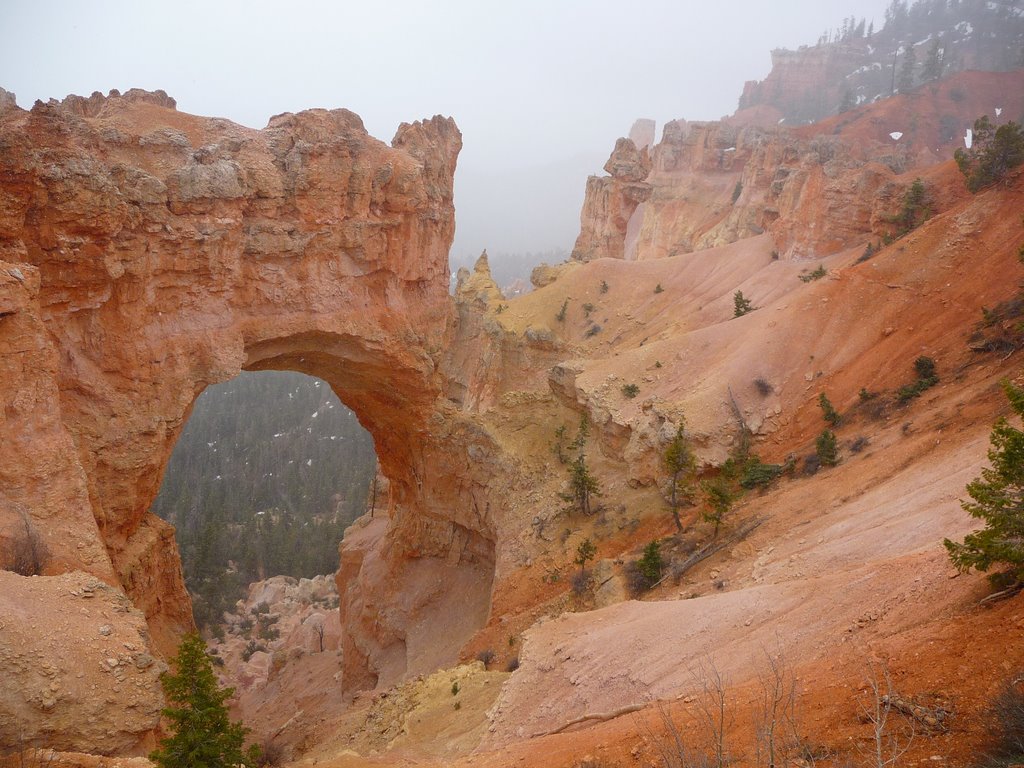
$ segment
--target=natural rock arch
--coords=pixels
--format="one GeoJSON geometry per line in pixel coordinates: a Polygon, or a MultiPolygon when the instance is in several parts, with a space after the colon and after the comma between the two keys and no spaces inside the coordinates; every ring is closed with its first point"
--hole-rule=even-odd
{"type": "Polygon", "coordinates": [[[448,293],[447,257],[454,230],[452,183],[461,137],[453,121],[439,117],[400,127],[390,147],[370,137],[353,112],[320,110],[276,116],[263,131],[179,113],[165,93],[130,92],[40,104],[27,113],[7,103],[0,116],[0,369],[10,386],[3,389],[9,438],[0,447],[1,515],[18,507],[38,522],[55,554],[49,572],[82,569],[121,586],[146,615],[156,648],[167,651],[191,619],[170,527],[148,512],[179,431],[200,391],[245,369],[289,369],[326,380],[373,435],[383,470],[391,481],[390,523],[357,539],[343,555],[343,621],[347,626],[345,670],[349,687],[368,685],[438,663],[445,654],[409,628],[448,599],[423,580],[461,580],[465,589],[456,640],[486,619],[494,559],[494,520],[483,491],[496,470],[494,444],[446,395],[452,387],[443,368],[456,323],[448,293]]]}

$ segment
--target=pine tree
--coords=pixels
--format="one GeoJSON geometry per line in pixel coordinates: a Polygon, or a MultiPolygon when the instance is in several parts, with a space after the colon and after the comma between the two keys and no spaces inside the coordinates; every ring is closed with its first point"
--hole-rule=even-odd
{"type": "Polygon", "coordinates": [[[707,507],[702,516],[705,521],[714,524],[713,536],[717,537],[721,525],[726,515],[731,509],[735,498],[726,478],[721,476],[705,482],[702,486],[705,496],[707,507]]]}
{"type": "Polygon", "coordinates": [[[577,547],[577,554],[574,563],[579,565],[581,575],[584,573],[587,562],[594,559],[597,550],[595,546],[588,537],[577,547]]]}
{"type": "Polygon", "coordinates": [[[593,512],[591,504],[592,497],[599,496],[599,484],[586,465],[585,455],[581,452],[573,462],[570,469],[569,491],[562,495],[563,500],[570,502],[569,509],[578,511],[585,516],[590,516],[593,512]]]}
{"type": "Polygon", "coordinates": [[[740,317],[754,310],[755,309],[750,300],[746,298],[740,290],[737,290],[734,294],[734,317],[740,317]]]}
{"type": "Polygon", "coordinates": [[[818,402],[823,414],[824,420],[830,425],[835,426],[839,424],[841,420],[841,415],[837,412],[824,392],[819,394],[818,402]]]}
{"type": "Polygon", "coordinates": [[[825,429],[816,440],[816,453],[821,465],[826,466],[835,466],[838,462],[838,448],[835,434],[830,430],[825,429]]]}
{"type": "Polygon", "coordinates": [[[646,581],[647,589],[651,588],[660,581],[664,563],[663,559],[660,553],[659,545],[657,541],[652,541],[645,547],[643,555],[637,562],[637,569],[646,581]]]}
{"type": "Polygon", "coordinates": [[[667,490],[668,499],[674,522],[678,531],[682,532],[683,528],[679,513],[679,508],[684,503],[691,501],[692,493],[692,485],[696,471],[696,460],[685,434],[685,421],[681,421],[675,435],[666,449],[664,457],[664,465],[670,476],[667,490]]]}
{"type": "Polygon", "coordinates": [[[903,61],[900,70],[898,86],[899,93],[907,93],[913,90],[915,82],[916,56],[914,44],[909,44],[905,50],[903,61]]]}
{"type": "Polygon", "coordinates": [[[1012,121],[996,127],[986,115],[976,120],[973,126],[973,140],[971,149],[958,148],[953,155],[961,172],[966,178],[968,189],[972,192],[977,192],[1003,178],[1011,169],[1024,162],[1024,127],[1012,121]]]}
{"type": "Polygon", "coordinates": [[[940,40],[937,36],[933,41],[929,49],[922,74],[922,79],[927,82],[934,82],[941,78],[943,71],[943,48],[940,40]]]}
{"type": "MultiPolygon", "coordinates": [[[[973,501],[962,501],[963,508],[973,517],[985,521],[985,528],[967,535],[962,543],[943,540],[953,563],[963,572],[973,568],[986,573],[993,565],[1007,566],[1005,572],[990,577],[995,583],[1007,577],[1017,585],[1024,581],[1024,432],[1014,427],[1003,417],[994,424],[990,437],[991,447],[987,455],[991,466],[983,469],[980,476],[967,485],[967,492],[973,501]]],[[[1024,417],[1024,389],[1003,381],[1003,388],[1017,417],[1024,417]]]]}
{"type": "Polygon", "coordinates": [[[158,748],[149,757],[162,768],[228,768],[241,765],[255,765],[258,759],[258,748],[254,746],[242,751],[247,729],[239,723],[230,721],[225,702],[235,693],[233,688],[222,689],[218,686],[205,645],[199,635],[194,633],[184,636],[176,655],[171,661],[176,674],[162,673],[161,680],[165,693],[171,705],[163,710],[163,714],[170,722],[174,733],[161,741],[158,748]]]}

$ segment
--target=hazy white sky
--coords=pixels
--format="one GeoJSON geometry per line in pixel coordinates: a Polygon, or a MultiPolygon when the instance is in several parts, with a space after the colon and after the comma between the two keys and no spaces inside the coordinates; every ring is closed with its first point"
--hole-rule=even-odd
{"type": "Polygon", "coordinates": [[[454,116],[464,135],[456,200],[459,231],[454,256],[487,248],[502,251],[572,246],[587,172],[598,172],[618,136],[625,134],[635,117],[669,118],[714,119],[734,111],[744,80],[764,78],[770,67],[769,49],[815,43],[820,34],[853,14],[881,25],[887,0],[747,0],[691,1],[519,0],[501,3],[484,0],[317,1],[211,0],[0,0],[0,85],[17,94],[19,106],[27,108],[37,99],[137,87],[167,90],[182,111],[225,117],[258,129],[274,114],[312,107],[347,107],[361,115],[370,133],[389,142],[398,124],[439,113],[454,116]],[[533,174],[538,179],[537,200],[523,207],[533,174]],[[559,181],[555,168],[581,177],[559,181]]]}

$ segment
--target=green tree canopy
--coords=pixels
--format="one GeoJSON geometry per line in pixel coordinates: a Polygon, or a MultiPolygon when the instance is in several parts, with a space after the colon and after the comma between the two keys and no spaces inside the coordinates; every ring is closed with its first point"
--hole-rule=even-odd
{"type": "MultiPolygon", "coordinates": [[[[1024,582],[1024,432],[1012,426],[1006,418],[1000,418],[994,425],[990,436],[991,447],[987,455],[991,466],[983,469],[980,476],[966,486],[972,501],[962,501],[963,508],[973,517],[986,522],[983,529],[967,535],[962,544],[945,539],[944,544],[953,563],[963,572],[973,568],[986,573],[993,565],[1005,566],[1005,573],[1017,584],[1024,582]]],[[[1024,417],[1024,389],[1003,381],[1003,388],[1017,417],[1024,417]]],[[[1002,574],[990,578],[997,581],[1002,574]]]]}
{"type": "Polygon", "coordinates": [[[972,134],[972,145],[970,149],[961,148],[956,150],[954,157],[960,170],[966,179],[968,189],[972,192],[976,192],[1002,179],[1008,171],[1024,162],[1024,129],[1018,124],[1012,121],[995,127],[986,114],[974,122],[972,134]]]}
{"type": "Polygon", "coordinates": [[[245,753],[243,746],[248,729],[229,719],[226,701],[235,693],[233,688],[221,689],[218,684],[204,643],[198,634],[192,633],[184,637],[171,663],[175,672],[161,674],[161,682],[170,705],[162,711],[170,722],[173,734],[162,740],[157,750],[151,753],[150,758],[162,768],[228,768],[241,765],[255,765],[258,758],[258,748],[252,747],[245,753]]]}
{"type": "Polygon", "coordinates": [[[669,476],[667,492],[669,503],[677,530],[682,533],[683,528],[678,509],[685,503],[692,503],[693,485],[696,475],[696,460],[685,433],[685,421],[681,420],[676,433],[668,445],[664,455],[664,464],[669,476]]]}
{"type": "Polygon", "coordinates": [[[717,537],[721,525],[725,517],[729,513],[736,498],[730,487],[727,478],[719,476],[706,481],[702,485],[707,506],[701,517],[707,522],[714,524],[713,536],[717,537]]]}
{"type": "Polygon", "coordinates": [[[835,434],[830,430],[825,429],[816,440],[816,454],[822,466],[835,466],[838,462],[838,448],[835,434]]]}
{"type": "Polygon", "coordinates": [[[740,317],[754,310],[755,308],[750,300],[746,298],[740,290],[737,290],[734,294],[734,317],[740,317]]]}

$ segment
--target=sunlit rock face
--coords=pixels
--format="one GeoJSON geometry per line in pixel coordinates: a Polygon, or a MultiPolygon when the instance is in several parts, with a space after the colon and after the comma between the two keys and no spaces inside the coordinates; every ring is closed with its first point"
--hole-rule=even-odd
{"type": "Polygon", "coordinates": [[[413,669],[411,647],[426,661],[437,657],[420,639],[431,628],[407,625],[452,596],[422,591],[401,597],[401,609],[391,610],[395,590],[415,573],[474,574],[463,600],[471,621],[486,616],[493,565],[492,508],[473,498],[485,486],[492,443],[448,399],[440,364],[452,333],[447,258],[455,226],[451,186],[462,137],[452,119],[438,118],[400,126],[390,147],[368,135],[359,117],[345,109],[278,115],[261,131],[177,112],[166,93],[133,92],[38,103],[28,112],[0,102],[0,378],[5,420],[0,449],[0,537],[28,520],[46,539],[53,555],[46,573],[82,570],[122,589],[145,615],[156,651],[167,653],[192,621],[171,528],[148,512],[173,445],[198,393],[245,370],[290,369],[324,378],[372,434],[390,492],[372,557],[347,555],[347,578],[362,589],[357,606],[353,590],[342,588],[342,617],[351,623],[346,671],[358,685],[413,669]],[[365,571],[351,564],[363,558],[374,567],[365,571]]]}

